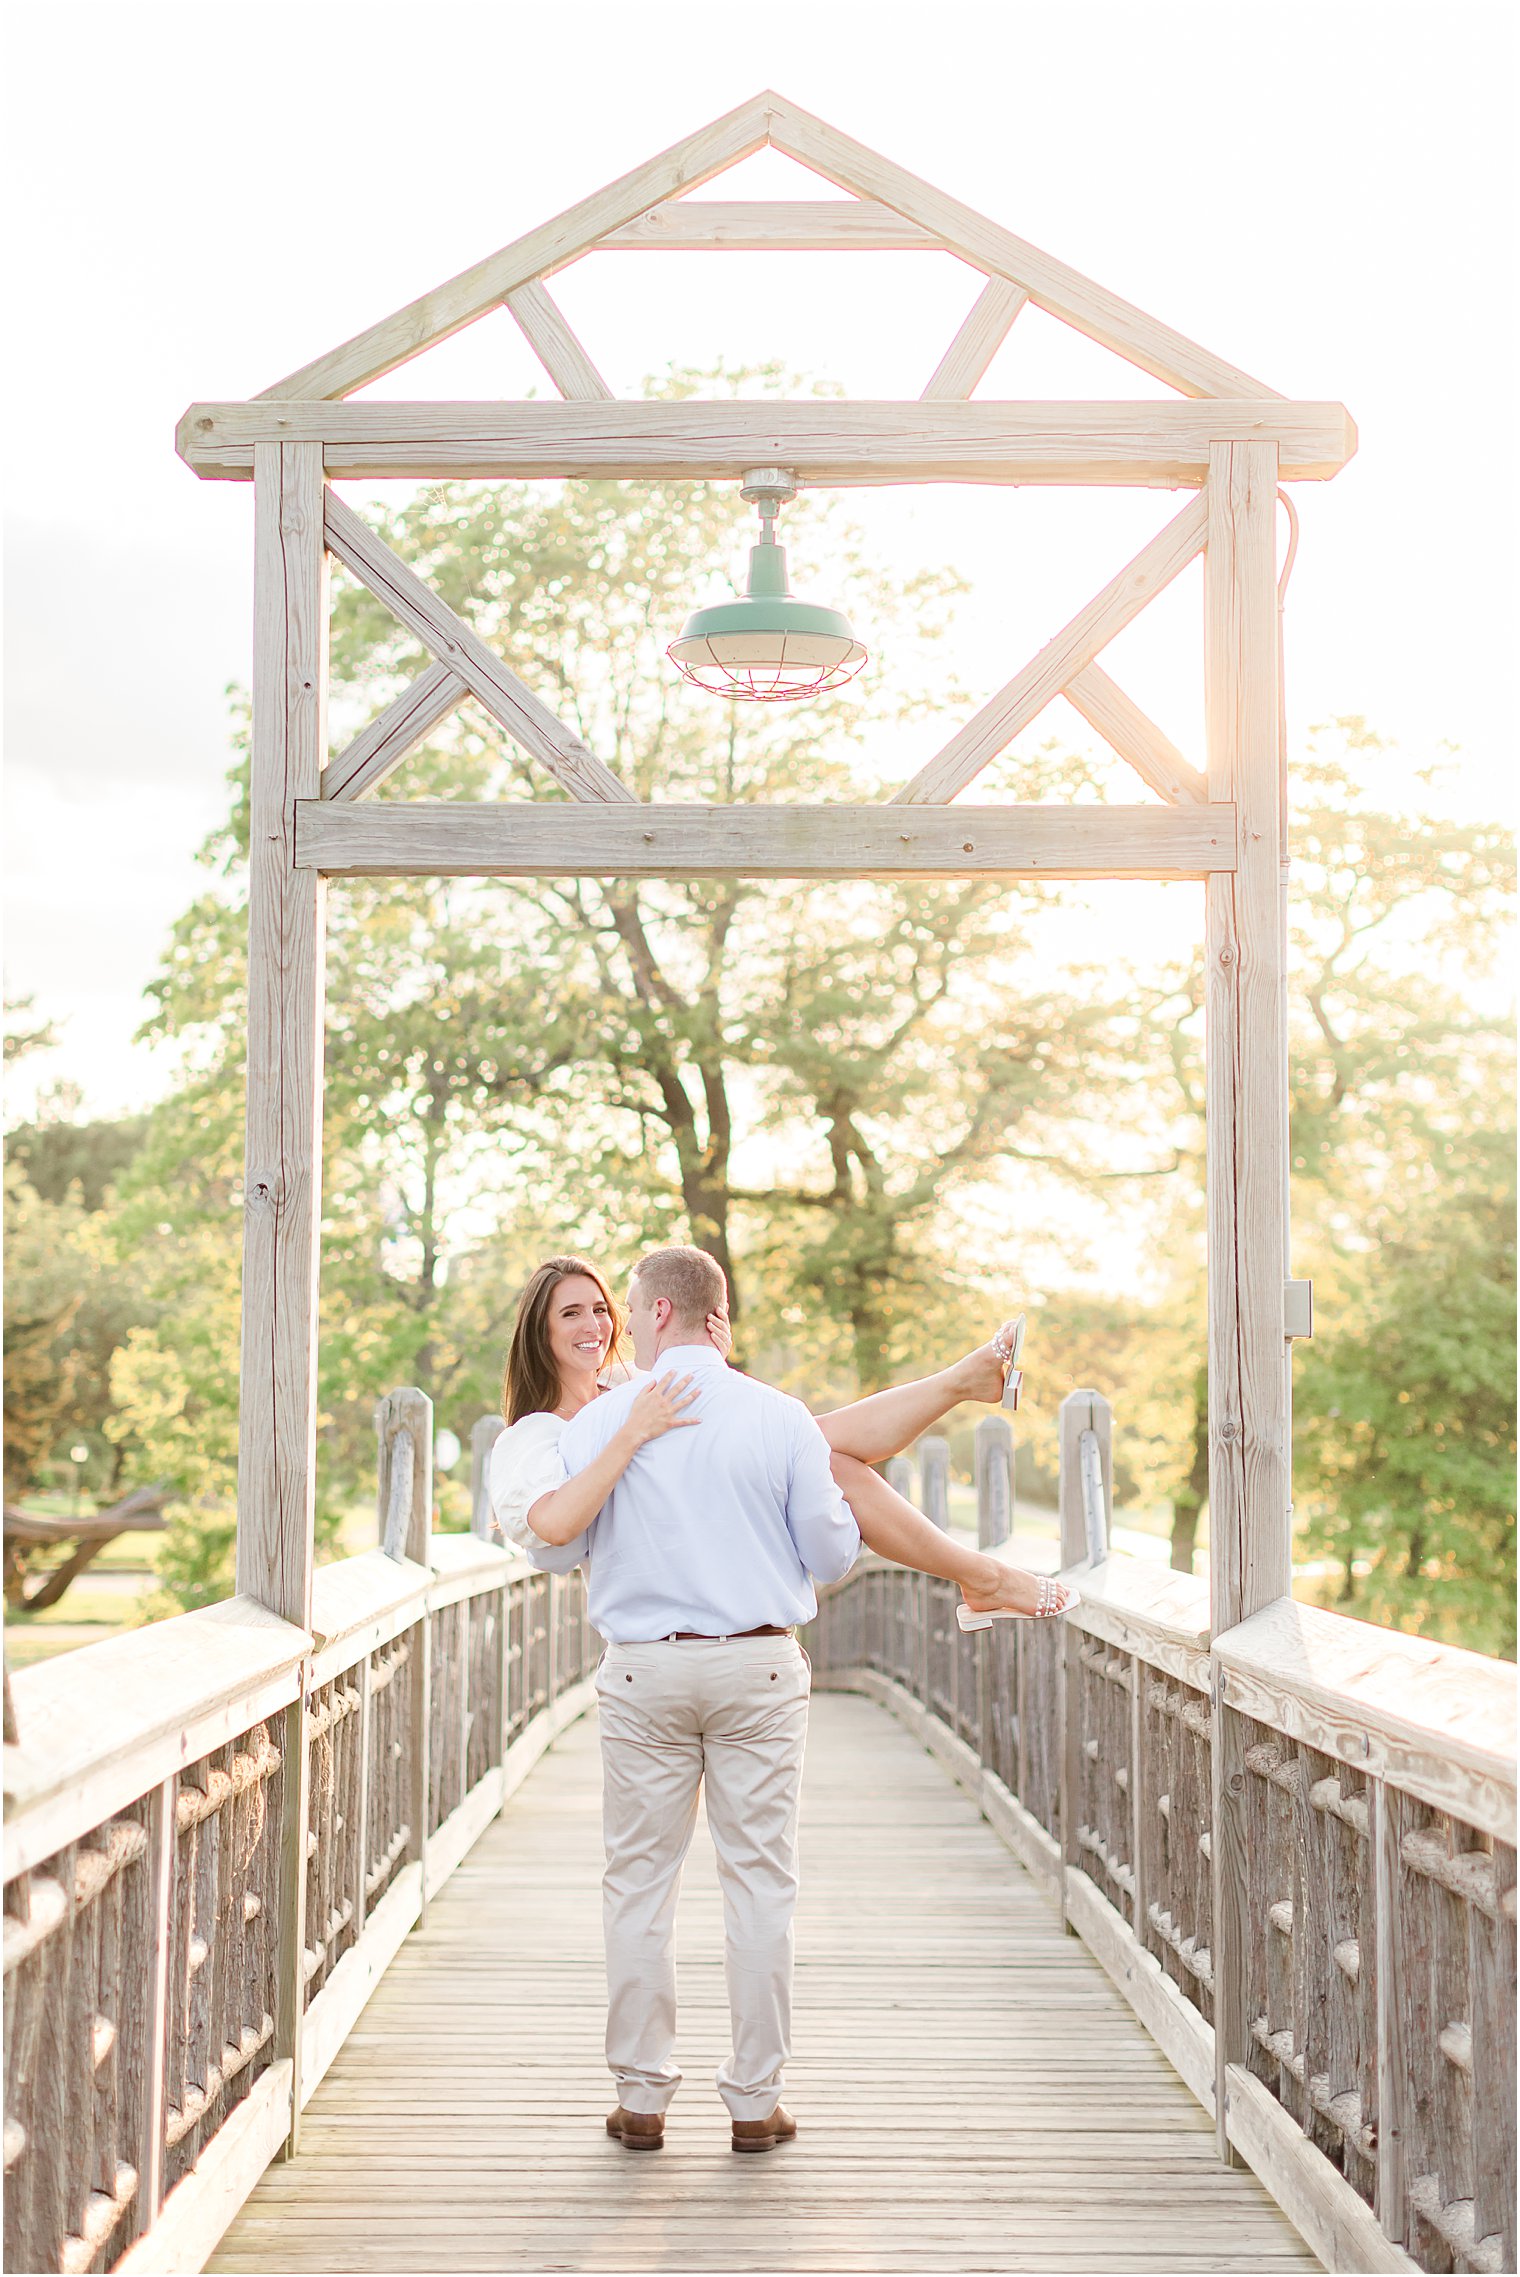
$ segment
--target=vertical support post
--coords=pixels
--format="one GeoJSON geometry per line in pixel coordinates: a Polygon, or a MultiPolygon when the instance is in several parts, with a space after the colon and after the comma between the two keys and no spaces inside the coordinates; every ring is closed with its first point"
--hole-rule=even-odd
{"type": "MultiPolygon", "coordinates": [[[[255,448],[256,555],[249,884],[248,1049],[236,1587],[304,1630],[310,1623],[314,1538],[316,1344],[323,1048],[324,889],[316,874],[294,868],[295,803],[318,796],[324,759],[328,614],[322,453],[320,444],[257,444],[255,448]]],[[[292,2061],[292,2125],[286,2155],[297,2150],[304,1973],[308,1771],[303,1692],[286,1712],[278,1930],[275,2058],[292,2061]]]]}
{"type": "MultiPolygon", "coordinates": [[[[1238,868],[1206,882],[1206,1030],[1211,1628],[1216,1636],[1290,1592],[1291,1564],[1283,1287],[1286,1249],[1286,1042],[1283,1019],[1278,615],[1275,564],[1276,444],[1254,441],[1211,446],[1205,623],[1207,778],[1210,799],[1235,804],[1238,868]]],[[[1217,2142],[1228,2160],[1228,2066],[1247,2063],[1245,1775],[1240,1728],[1216,1668],[1211,1754],[1217,2142]]]]}
{"type": "Polygon", "coordinates": [[[995,1548],[1012,1537],[1014,1496],[1014,1447],[1012,1429],[1005,1415],[991,1413],[979,1420],[974,1433],[974,1464],[977,1499],[978,1547],[984,1550],[995,1548]]]}
{"type": "Polygon", "coordinates": [[[1285,1130],[1286,1042],[1283,1027],[1277,695],[1278,679],[1274,523],[1277,463],[1275,444],[1252,442],[1212,446],[1206,584],[1206,683],[1209,797],[1237,807],[1237,868],[1206,883],[1206,1016],[1209,1288],[1211,1622],[1216,1635],[1290,1592],[1291,1578],[1284,1387],[1285,1130]]]}
{"type": "Polygon", "coordinates": [[[506,1427],[501,1415],[492,1414],[479,1418],[471,1430],[471,1533],[477,1538],[486,1539],[490,1536],[491,1514],[489,1487],[490,1460],[497,1439],[506,1427]]]}
{"type": "Polygon", "coordinates": [[[360,1703],[359,1707],[357,1826],[354,1846],[357,1859],[354,1896],[355,1941],[363,1933],[368,1909],[367,1889],[370,1853],[370,1797],[374,1735],[373,1680],[372,1656],[367,1652],[359,1665],[360,1703]]]}
{"type": "Polygon", "coordinates": [[[469,1740],[473,1714],[471,1699],[472,1601],[467,1597],[459,1600],[460,1616],[459,1651],[460,1655],[460,1711],[457,1737],[459,1750],[459,1800],[461,1805],[469,1792],[469,1740]]]}
{"type": "Polygon", "coordinates": [[[1404,2043],[1405,2004],[1409,1996],[1400,1951],[1401,1860],[1401,1799],[1381,1778],[1370,1782],[1374,1917],[1377,2111],[1377,2159],[1374,2209],[1381,2229],[1397,2245],[1404,2245],[1408,2235],[1406,2116],[1410,2099],[1408,2060],[1404,2043]]]}
{"type": "Polygon", "coordinates": [[[320,444],[257,444],[255,448],[256,551],[249,893],[248,1052],[236,1587],[302,1628],[309,1626],[313,1546],[316,1338],[323,1034],[323,886],[316,873],[294,868],[295,803],[318,796],[326,743],[327,565],[323,539],[324,470],[320,444]]]}
{"type": "Polygon", "coordinates": [[[177,1776],[172,1776],[155,1789],[148,1803],[147,1897],[146,1912],[150,1926],[148,2021],[145,2110],[142,2143],[139,2234],[145,2234],[157,2220],[164,2194],[166,2073],[168,2022],[168,1984],[171,1910],[173,1902],[178,1786],[177,1776]]]}
{"type": "Polygon", "coordinates": [[[1095,1527],[1089,1522],[1088,1494],[1084,1485],[1083,1440],[1090,1433],[1096,1441],[1101,1470],[1103,1517],[1101,1555],[1108,1554],[1108,1515],[1112,1507],[1112,1409],[1107,1399],[1094,1390],[1078,1389],[1065,1396],[1058,1410],[1060,1555],[1062,1569],[1093,1556],[1095,1527]]]}

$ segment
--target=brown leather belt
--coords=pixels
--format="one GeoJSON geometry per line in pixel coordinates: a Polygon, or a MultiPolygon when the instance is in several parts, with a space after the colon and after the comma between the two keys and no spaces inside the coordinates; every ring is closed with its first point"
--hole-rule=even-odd
{"type": "Polygon", "coordinates": [[[732,1641],[761,1636],[789,1636],[794,1632],[788,1627],[772,1624],[763,1624],[747,1630],[716,1635],[700,1632],[674,1632],[659,1641],[732,1641]]]}

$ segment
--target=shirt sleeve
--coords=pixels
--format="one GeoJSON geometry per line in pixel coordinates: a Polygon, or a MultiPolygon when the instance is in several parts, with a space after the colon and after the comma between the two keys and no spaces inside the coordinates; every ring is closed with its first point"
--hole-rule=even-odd
{"type": "Polygon", "coordinates": [[[576,1538],[581,1546],[568,1562],[560,1562],[565,1552],[576,1545],[547,1545],[532,1531],[527,1514],[534,1504],[566,1482],[567,1473],[560,1454],[561,1434],[556,1417],[529,1417],[500,1434],[491,1453],[490,1498],[493,1513],[505,1539],[542,1566],[549,1557],[557,1561],[546,1569],[569,1572],[584,1554],[585,1535],[576,1538]]]}
{"type": "Polygon", "coordinates": [[[786,1522],[801,1562],[816,1579],[827,1583],[840,1579],[854,1565],[862,1546],[860,1533],[832,1473],[829,1445],[820,1428],[799,1402],[794,1407],[786,1522]]]}

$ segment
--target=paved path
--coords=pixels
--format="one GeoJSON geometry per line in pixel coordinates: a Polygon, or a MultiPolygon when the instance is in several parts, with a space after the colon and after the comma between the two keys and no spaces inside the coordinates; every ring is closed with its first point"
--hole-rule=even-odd
{"type": "Polygon", "coordinates": [[[704,1827],[692,1851],[681,1908],[683,2084],[660,2155],[629,2155],[606,2137],[599,1926],[599,1785],[594,1720],[568,1731],[451,1880],[382,1983],[307,2112],[301,2159],[269,2170],[209,2266],[225,2272],[668,2271],[1287,2271],[1319,2267],[1252,2175],[1218,2165],[1210,2124],[1102,1973],[948,1777],[883,1710],[859,1698],[823,1695],[815,1701],[805,1795],[795,2060],[786,2097],[803,2130],[796,2144],[759,2159],[734,2157],[712,2079],[725,2037],[719,1900],[704,1827]]]}

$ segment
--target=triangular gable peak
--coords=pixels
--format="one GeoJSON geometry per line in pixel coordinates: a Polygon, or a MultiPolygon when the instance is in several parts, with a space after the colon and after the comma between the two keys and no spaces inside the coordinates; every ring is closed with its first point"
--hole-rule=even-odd
{"type": "Polygon", "coordinates": [[[1190,398],[1270,400],[1276,392],[1020,237],[775,93],[767,90],[263,392],[263,399],[340,399],[396,369],[502,305],[510,309],[563,397],[573,401],[608,400],[613,395],[547,290],[544,279],[594,250],[809,250],[918,249],[950,252],[989,280],[923,392],[927,400],[962,400],[975,388],[1023,305],[1030,303],[1190,398]],[[688,194],[768,145],[848,194],[844,200],[701,203],[688,194]]]}

